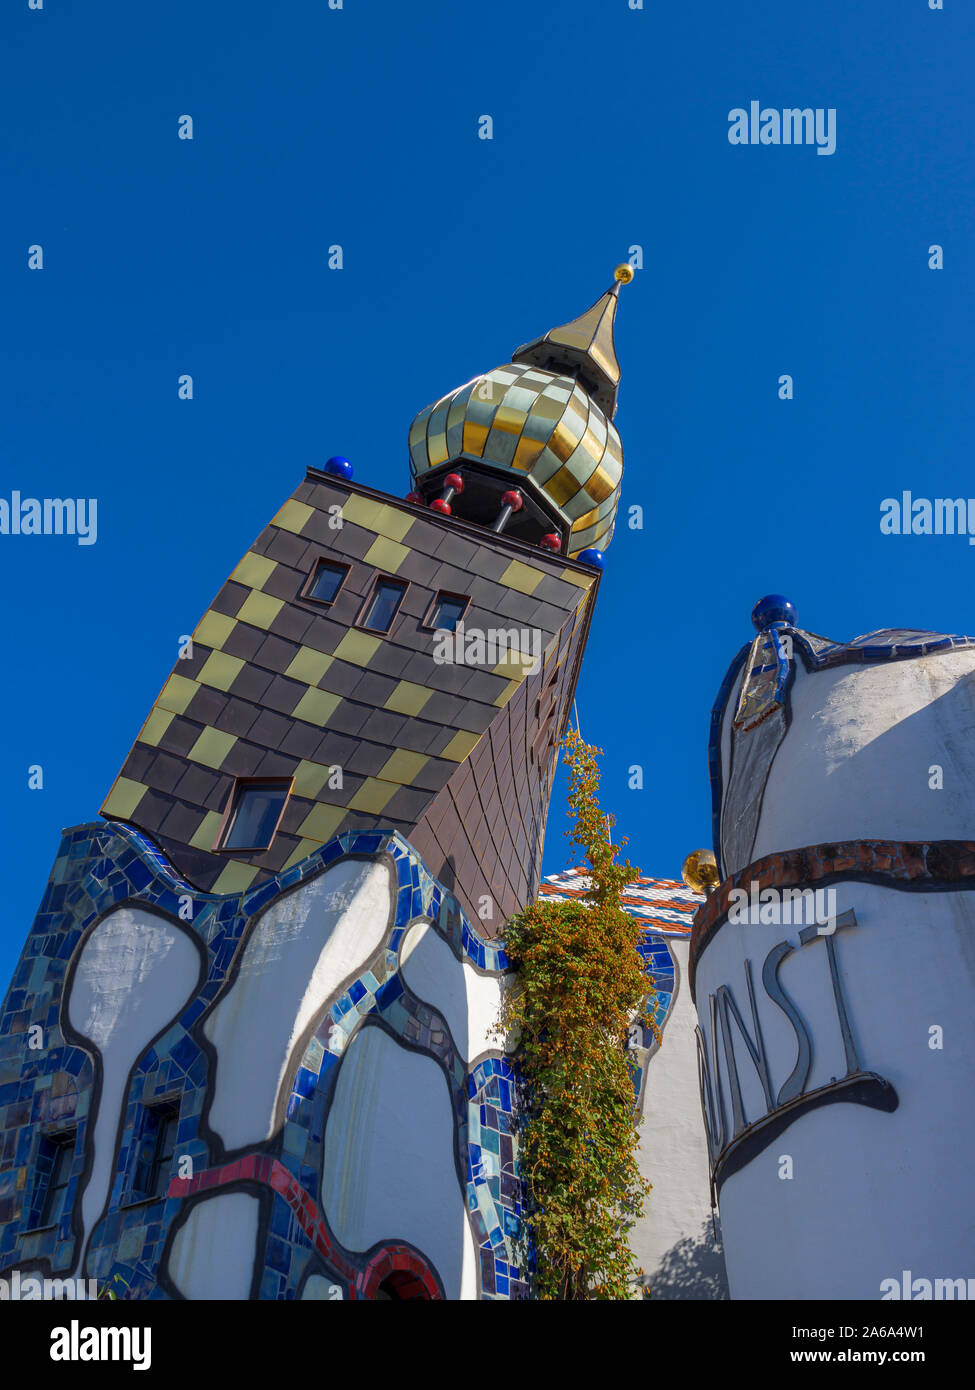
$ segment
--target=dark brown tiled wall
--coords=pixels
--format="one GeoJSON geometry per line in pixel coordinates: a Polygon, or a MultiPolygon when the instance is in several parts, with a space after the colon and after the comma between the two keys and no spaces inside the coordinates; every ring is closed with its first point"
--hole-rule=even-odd
{"type": "Polygon", "coordinates": [[[496,917],[482,923],[489,933],[535,893],[552,771],[552,743],[566,722],[598,578],[586,567],[353,484],[310,473],[218,593],[200,627],[191,660],[178,660],[102,811],[133,824],[158,843],[180,872],[201,889],[223,891],[257,883],[344,829],[389,827],[407,836],[474,913],[483,893],[497,904],[496,917]],[[465,626],[538,628],[549,657],[542,673],[517,683],[483,668],[436,664],[433,634],[420,627],[437,590],[471,595],[465,626]],[[217,826],[237,777],[298,777],[275,842],[263,853],[224,855],[211,852],[217,826]],[[387,637],[354,627],[377,571],[410,581],[403,604],[387,637]],[[308,574],[320,556],[347,563],[351,572],[333,606],[325,608],[300,596],[308,574]],[[314,787],[315,768],[343,767],[343,788],[314,787]],[[407,758],[392,774],[386,766],[395,749],[407,758]],[[334,506],[347,515],[340,530],[329,524],[334,506]],[[416,686],[426,698],[415,714],[416,686]]]}

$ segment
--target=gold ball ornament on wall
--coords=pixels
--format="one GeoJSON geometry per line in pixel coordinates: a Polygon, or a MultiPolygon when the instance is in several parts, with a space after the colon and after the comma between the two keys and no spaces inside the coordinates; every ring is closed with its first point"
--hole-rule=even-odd
{"type": "Polygon", "coordinates": [[[714,853],[708,849],[699,849],[688,855],[682,864],[682,877],[684,882],[692,891],[709,896],[719,884],[718,868],[714,853]]]}
{"type": "Polygon", "coordinates": [[[614,279],[621,284],[630,284],[634,278],[635,273],[633,267],[628,263],[622,263],[615,268],[614,273],[614,279]]]}

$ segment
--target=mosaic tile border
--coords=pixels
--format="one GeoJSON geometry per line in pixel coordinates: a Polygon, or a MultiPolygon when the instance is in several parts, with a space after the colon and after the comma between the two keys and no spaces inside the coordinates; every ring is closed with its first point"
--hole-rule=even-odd
{"type": "Polygon", "coordinates": [[[925,842],[905,842],[876,839],[832,842],[766,855],[723,880],[697,911],[690,945],[689,974],[693,997],[696,962],[727,919],[732,892],[737,889],[748,895],[753,883],[759,892],[767,887],[806,887],[845,880],[879,883],[887,887],[924,892],[975,890],[975,841],[948,840],[925,842]]]}
{"type": "MultiPolygon", "coordinates": [[[[417,921],[431,922],[459,959],[494,975],[510,968],[502,947],[480,936],[452,896],[435,880],[410,845],[395,832],[347,832],[256,889],[223,896],[196,892],[142,834],[114,821],[77,827],[66,831],[42,905],[23,952],[0,1019],[0,1163],[9,1170],[0,1174],[0,1266],[41,1267],[52,1273],[71,1268],[78,1233],[69,1217],[85,1166],[87,1108],[94,1080],[93,1061],[81,1047],[71,1046],[60,1030],[59,1014],[66,969],[82,935],[110,910],[127,901],[166,913],[191,930],[207,955],[204,983],[178,1018],[142,1056],[130,1078],[115,1174],[106,1212],[90,1234],[87,1267],[91,1277],[107,1282],[118,1276],[132,1298],[167,1298],[175,1292],[159,1274],[168,1234],[185,1208],[185,1200],[219,1181],[211,1160],[212,1139],[200,1127],[211,1062],[195,1033],[226,979],[247,926],[274,898],[344,857],[389,857],[395,866],[396,892],[392,926],[382,950],[331,1006],[296,1067],[282,1131],[239,1163],[275,1161],[304,1199],[296,1206],[272,1184],[260,1298],[295,1299],[309,1270],[336,1277],[353,1297],[365,1259],[344,1251],[327,1231],[325,1245],[307,1219],[320,1181],[324,1124],[340,1058],[362,1022],[383,1027],[407,1047],[421,1048],[440,1062],[454,1100],[458,1166],[480,1260],[481,1297],[523,1297],[527,1291],[513,1262],[521,1209],[515,1142],[511,1134],[512,1075],[506,1059],[486,1057],[467,1069],[440,1014],[412,996],[399,976],[398,947],[406,930],[417,921]],[[194,1160],[194,1189],[172,1183],[164,1200],[132,1202],[128,1174],[145,1106],[163,1099],[180,1101],[178,1148],[194,1160]],[[69,1123],[78,1131],[64,1217],[57,1227],[39,1231],[27,1188],[43,1193],[42,1153],[50,1126],[69,1123]],[[39,1022],[52,1044],[34,1060],[25,1054],[21,1035],[39,1022]]],[[[402,1269],[424,1282],[419,1252],[401,1254],[402,1269]]]]}

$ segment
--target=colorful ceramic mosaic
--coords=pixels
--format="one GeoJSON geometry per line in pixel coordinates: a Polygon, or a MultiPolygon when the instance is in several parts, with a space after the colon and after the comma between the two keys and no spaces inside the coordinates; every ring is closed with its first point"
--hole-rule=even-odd
{"type": "Polygon", "coordinates": [[[381,1022],[395,1037],[435,1058],[446,1077],[453,1103],[459,1173],[466,1173],[466,1203],[480,1259],[480,1296],[504,1299],[525,1295],[513,1262],[522,1204],[511,1131],[512,1076],[501,1053],[468,1068],[456,1050],[443,1017],[409,993],[400,975],[398,945],[413,922],[430,922],[459,958],[496,974],[509,968],[502,948],[481,938],[452,896],[434,879],[408,843],[395,833],[348,832],[252,891],[223,895],[196,893],[144,837],[121,823],[89,824],[66,831],[49,883],[0,1017],[0,1268],[71,1270],[80,1227],[72,1218],[88,1152],[86,1133],[95,1068],[87,1051],[66,1041],[59,1022],[66,969],[84,933],[123,901],[180,918],[207,953],[203,982],[175,1021],[140,1057],[128,1082],[108,1211],[90,1234],[86,1273],[105,1285],[118,1278],[132,1298],[172,1298],[162,1264],[168,1236],[189,1197],[234,1183],[259,1194],[269,1213],[259,1278],[259,1298],[293,1300],[313,1274],[338,1283],[346,1298],[369,1298],[385,1276],[413,1281],[420,1297],[444,1296],[438,1277],[418,1252],[395,1244],[365,1257],[341,1248],[318,1205],[325,1124],[337,1074],[351,1038],[363,1021],[381,1022]],[[211,1077],[211,1057],[201,1043],[198,1024],[220,991],[254,916],[282,893],[349,855],[393,861],[397,881],[395,917],[383,949],[330,1006],[295,1068],[284,1122],[274,1137],[230,1164],[213,1164],[200,1122],[211,1077]],[[131,1176],[150,1106],[163,1100],[178,1108],[177,1152],[193,1159],[193,1178],[172,1176],[165,1197],[137,1200],[131,1176]],[[60,1220],[44,1228],[40,1210],[55,1152],[51,1136],[73,1130],[73,1156],[60,1220]],[[28,1039],[38,1024],[47,1043],[33,1052],[28,1039]]]}
{"type": "MultiPolygon", "coordinates": [[[[665,936],[684,937],[690,936],[694,915],[703,898],[682,883],[664,878],[639,877],[626,889],[621,898],[622,906],[648,929],[665,936]]],[[[555,900],[584,899],[588,885],[585,868],[570,868],[560,873],[545,876],[539,890],[541,896],[555,900]]]]}
{"type": "Polygon", "coordinates": [[[771,628],[758,634],[752,644],[734,722],[735,727],[744,731],[754,728],[782,705],[791,667],[787,654],[788,650],[777,628],[771,628]]]}

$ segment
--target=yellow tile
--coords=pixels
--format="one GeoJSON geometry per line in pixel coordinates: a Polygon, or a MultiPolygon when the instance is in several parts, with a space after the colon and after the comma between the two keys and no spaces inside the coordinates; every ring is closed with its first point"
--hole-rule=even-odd
{"type": "Polygon", "coordinates": [[[375,527],[379,534],[397,542],[401,541],[416,519],[411,515],[400,511],[388,505],[383,505],[381,515],[375,527]]]}
{"type": "Polygon", "coordinates": [[[257,591],[252,591],[248,595],[237,614],[238,619],[264,629],[268,628],[283,606],[283,600],[275,598],[257,591]]]}
{"type": "Polygon", "coordinates": [[[342,699],[340,695],[310,687],[301,698],[293,711],[293,717],[301,719],[313,724],[324,726],[342,699]]]}
{"type": "Polygon", "coordinates": [[[509,656],[492,668],[492,674],[510,678],[520,683],[529,672],[534,663],[534,659],[530,657],[523,661],[518,652],[511,652],[509,656]]]}
{"type": "Polygon", "coordinates": [[[296,769],[294,775],[294,795],[314,800],[318,795],[328,779],[330,771],[328,766],[306,760],[302,760],[296,769]]]}
{"type": "Polygon", "coordinates": [[[544,576],[542,572],[513,559],[497,582],[528,595],[534,592],[544,576]]]}
{"type": "Polygon", "coordinates": [[[387,761],[376,774],[379,779],[405,785],[412,785],[417,774],[429,760],[429,756],[408,750],[395,749],[387,761]]]}
{"type": "MultiPolygon", "coordinates": [[[[491,673],[495,675],[521,680],[536,663],[535,654],[521,649],[519,631],[515,629],[509,629],[505,637],[504,645],[499,644],[499,648],[505,653],[501,661],[493,667],[491,673]]],[[[531,634],[525,634],[526,638],[531,634]]]]}
{"type": "Polygon", "coordinates": [[[415,716],[419,714],[429,699],[433,691],[423,686],[406,680],[400,680],[396,687],[384,703],[385,708],[410,716],[415,716]]]}
{"type": "Polygon", "coordinates": [[[165,733],[169,725],[175,716],[172,712],[155,707],[150,714],[139,736],[139,742],[155,747],[165,733]]]}
{"type": "Polygon", "coordinates": [[[332,837],[347,814],[346,808],[320,803],[309,812],[297,833],[319,843],[325,843],[332,837]]]}
{"type": "Polygon", "coordinates": [[[277,562],[249,550],[231,573],[230,578],[252,589],[262,589],[267,580],[276,567],[277,562]]]}
{"type": "Polygon", "coordinates": [[[470,753],[479,741],[480,735],[467,731],[458,731],[453,737],[445,748],[438,756],[459,762],[464,760],[470,753]]]}
{"type": "Polygon", "coordinates": [[[511,679],[493,702],[495,706],[502,707],[506,705],[520,685],[521,680],[511,679]]]}
{"type": "Polygon", "coordinates": [[[375,566],[389,573],[395,573],[400,565],[410,552],[408,548],[391,539],[378,536],[364,556],[364,562],[375,566]]]}
{"type": "Polygon", "coordinates": [[[272,524],[297,534],[299,534],[314,511],[312,507],[290,498],[272,519],[272,524]]]}
{"type": "Polygon", "coordinates": [[[342,519],[348,521],[395,541],[400,541],[412,525],[415,518],[390,506],[352,493],[342,505],[342,519]]]}
{"type": "Polygon", "coordinates": [[[203,617],[193,635],[195,640],[216,650],[221,649],[236,625],[236,619],[210,609],[203,617]]]}
{"type": "Polygon", "coordinates": [[[283,674],[311,685],[316,685],[332,663],[333,657],[306,646],[301,647],[283,674]]]}
{"type": "Polygon", "coordinates": [[[244,660],[219,651],[213,651],[207,659],[200,671],[198,677],[199,682],[222,691],[228,690],[245,665],[244,660]]]}
{"type": "Polygon", "coordinates": [[[188,678],[178,675],[172,675],[166,683],[156,702],[157,706],[177,714],[182,714],[199,687],[197,682],[188,678]]]}
{"type": "Polygon", "coordinates": [[[222,821],[221,813],[211,811],[206,813],[205,817],[191,838],[189,842],[192,847],[206,851],[212,851],[218,830],[222,821]]]}
{"type": "Polygon", "coordinates": [[[590,588],[594,581],[591,576],[581,575],[569,569],[565,569],[558,577],[563,581],[581,588],[586,589],[590,588]]]}
{"type": "Polygon", "coordinates": [[[322,842],[314,839],[302,839],[283,866],[284,869],[288,869],[298,863],[305,858],[315,850],[320,848],[322,842]]]}
{"type": "Polygon", "coordinates": [[[147,789],[146,786],[131,779],[118,777],[101,810],[101,814],[109,818],[130,819],[147,789]]]}
{"type": "Polygon", "coordinates": [[[375,778],[369,777],[363,784],[349,802],[349,809],[374,814],[379,814],[399,788],[395,783],[379,781],[375,778]]]}
{"type": "Polygon", "coordinates": [[[246,889],[257,875],[259,871],[258,867],[239,861],[230,861],[224,868],[210,891],[215,894],[224,894],[239,893],[246,889]]]}
{"type": "Polygon", "coordinates": [[[341,514],[343,522],[348,521],[368,530],[378,533],[378,523],[384,506],[379,501],[354,494],[350,494],[341,505],[341,514]]]}
{"type": "Polygon", "coordinates": [[[381,644],[381,639],[360,630],[351,629],[346,632],[333,653],[334,657],[366,668],[381,644]]]}
{"type": "Polygon", "coordinates": [[[218,770],[224,759],[237,740],[236,736],[217,730],[211,727],[205,727],[188,753],[189,759],[218,770]]]}

